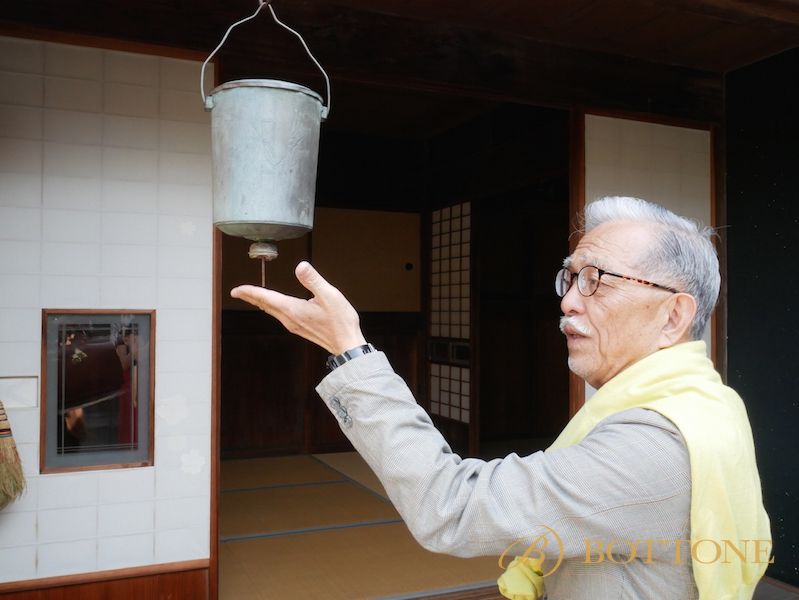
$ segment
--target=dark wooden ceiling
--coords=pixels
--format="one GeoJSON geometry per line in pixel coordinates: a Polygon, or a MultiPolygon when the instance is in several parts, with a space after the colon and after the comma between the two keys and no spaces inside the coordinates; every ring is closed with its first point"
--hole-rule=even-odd
{"type": "MultiPolygon", "coordinates": [[[[799,45],[799,0],[495,0],[491,2],[472,0],[275,0],[276,9],[292,12],[299,7],[306,13],[313,8],[332,8],[334,13],[370,13],[398,18],[397,22],[415,21],[494,33],[504,33],[562,46],[596,51],[719,73],[734,69],[799,45]]],[[[224,25],[257,7],[256,0],[74,0],[66,4],[53,0],[27,0],[6,5],[0,18],[8,23],[18,23],[77,32],[117,33],[129,26],[123,37],[162,43],[169,39],[169,31],[200,49],[205,49],[218,38],[224,25]],[[188,36],[180,30],[190,25],[194,32],[188,36]]],[[[343,19],[333,17],[330,26],[343,19]]]]}
{"type": "MultiPolygon", "coordinates": [[[[446,129],[501,101],[564,107],[579,105],[664,114],[720,122],[723,111],[723,74],[727,72],[799,45],[799,0],[468,0],[273,0],[280,18],[300,31],[331,76],[334,87],[334,127],[395,136],[446,129]]],[[[54,32],[193,50],[202,55],[213,49],[229,24],[251,13],[259,4],[254,0],[28,0],[6,4],[0,14],[0,33],[48,37],[54,32]]],[[[258,19],[235,30],[220,56],[221,81],[247,77],[268,77],[298,81],[321,91],[322,81],[294,37],[276,27],[264,9],[258,19]]]]}
{"type": "Polygon", "coordinates": [[[405,0],[332,0],[338,6],[362,9],[413,19],[451,24],[477,30],[512,34],[558,45],[626,56],[650,61],[714,72],[726,72],[796,46],[799,42],[799,1],[793,0],[495,0],[491,2],[472,0],[409,1],[405,0]]]}

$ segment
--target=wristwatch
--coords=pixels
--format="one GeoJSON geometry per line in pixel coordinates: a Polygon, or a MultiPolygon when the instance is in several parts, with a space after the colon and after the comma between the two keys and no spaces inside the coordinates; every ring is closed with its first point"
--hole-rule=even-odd
{"type": "Polygon", "coordinates": [[[348,361],[359,356],[378,351],[371,343],[368,343],[363,345],[353,348],[335,356],[331,354],[327,359],[326,364],[327,368],[331,371],[347,362],[348,361]]]}

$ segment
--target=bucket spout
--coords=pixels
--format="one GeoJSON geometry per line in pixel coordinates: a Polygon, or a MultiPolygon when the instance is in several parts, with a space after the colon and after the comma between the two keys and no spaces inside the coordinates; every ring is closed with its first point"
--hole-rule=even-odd
{"type": "Polygon", "coordinates": [[[266,288],[266,263],[275,259],[278,257],[278,252],[275,244],[267,242],[258,242],[251,244],[248,253],[250,258],[261,260],[261,286],[266,288]]]}
{"type": "Polygon", "coordinates": [[[255,259],[262,259],[266,261],[270,261],[276,259],[278,256],[277,246],[273,243],[265,242],[256,242],[250,245],[248,253],[249,257],[255,259]]]}

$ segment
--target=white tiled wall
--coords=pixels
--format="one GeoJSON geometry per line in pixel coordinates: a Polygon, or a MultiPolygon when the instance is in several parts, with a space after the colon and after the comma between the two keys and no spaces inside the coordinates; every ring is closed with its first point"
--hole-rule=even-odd
{"type": "Polygon", "coordinates": [[[0,513],[0,582],[209,557],[210,493],[211,247],[210,122],[196,90],[200,64],[195,62],[0,37],[0,397],[5,403],[28,480],[26,495],[0,513]],[[141,308],[157,310],[155,467],[47,475],[38,475],[39,444],[41,309],[45,308],[141,308]]]}
{"type": "MultiPolygon", "coordinates": [[[[701,221],[705,225],[711,225],[711,136],[708,130],[697,129],[587,114],[585,120],[585,197],[587,202],[603,196],[632,196],[658,203],[681,215],[701,221]]],[[[709,327],[704,338],[710,350],[711,341],[709,327]]],[[[589,398],[594,389],[586,385],[586,394],[589,398]]]]}

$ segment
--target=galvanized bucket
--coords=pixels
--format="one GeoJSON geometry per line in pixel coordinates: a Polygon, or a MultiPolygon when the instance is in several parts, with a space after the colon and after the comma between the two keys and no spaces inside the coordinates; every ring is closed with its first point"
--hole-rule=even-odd
{"type": "Polygon", "coordinates": [[[321,96],[302,86],[276,80],[240,80],[226,83],[213,90],[209,97],[212,103],[213,221],[219,229],[228,234],[257,241],[274,241],[298,237],[312,229],[322,104],[321,96]]]}
{"type": "Polygon", "coordinates": [[[279,21],[270,5],[262,1],[253,15],[234,24],[230,27],[219,45],[204,63],[201,78],[201,89],[206,110],[212,111],[213,217],[215,225],[225,233],[259,242],[270,242],[299,237],[312,229],[319,142],[320,123],[328,115],[330,94],[329,79],[310,52],[299,34],[279,21]],[[269,79],[248,79],[228,82],[216,87],[206,98],[203,79],[206,64],[221,47],[233,27],[255,17],[266,4],[277,23],[297,36],[314,62],[322,71],[327,84],[328,106],[324,106],[321,95],[299,84],[269,79]]]}

